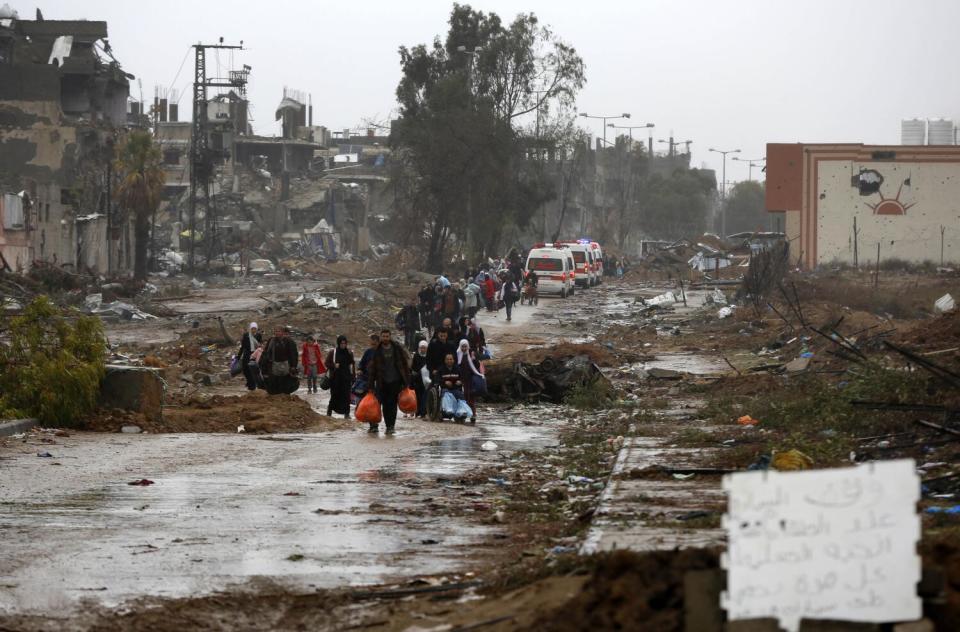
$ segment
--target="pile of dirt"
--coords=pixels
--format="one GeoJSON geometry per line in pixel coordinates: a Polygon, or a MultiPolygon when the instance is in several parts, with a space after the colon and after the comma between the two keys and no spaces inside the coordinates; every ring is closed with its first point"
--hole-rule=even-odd
{"type": "Polygon", "coordinates": [[[611,367],[618,366],[626,360],[621,357],[623,354],[616,353],[615,349],[611,349],[594,343],[562,343],[558,345],[525,350],[515,353],[498,360],[499,363],[511,363],[520,361],[530,364],[538,364],[547,358],[553,358],[561,361],[577,356],[587,355],[593,363],[601,367],[611,367]]]}
{"type": "Polygon", "coordinates": [[[642,554],[628,551],[617,551],[601,558],[581,591],[560,607],[542,615],[528,630],[542,632],[575,632],[583,630],[620,630],[641,629],[649,632],[683,630],[684,610],[684,576],[689,571],[719,568],[718,551],[701,549],[688,549],[679,551],[660,551],[642,554]]]}
{"type": "Polygon", "coordinates": [[[960,310],[953,310],[931,320],[923,321],[908,329],[897,333],[894,341],[912,349],[925,350],[940,350],[955,347],[960,347],[960,310]]]}
{"type": "Polygon", "coordinates": [[[248,433],[265,434],[283,432],[321,432],[355,427],[355,423],[341,419],[334,419],[318,413],[311,408],[309,403],[295,395],[268,395],[262,390],[239,396],[226,396],[218,395],[210,397],[172,395],[164,407],[162,421],[151,421],[138,414],[114,410],[100,410],[84,421],[83,429],[98,432],[119,432],[122,425],[135,425],[149,433],[204,432],[219,432],[236,433],[239,425],[248,433]]]}

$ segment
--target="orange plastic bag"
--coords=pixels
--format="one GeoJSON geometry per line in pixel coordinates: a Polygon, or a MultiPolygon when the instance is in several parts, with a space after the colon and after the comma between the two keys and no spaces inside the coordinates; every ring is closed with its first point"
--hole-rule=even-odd
{"type": "Polygon", "coordinates": [[[357,406],[355,412],[355,416],[358,422],[365,423],[379,423],[381,420],[381,409],[379,401],[372,392],[368,392],[361,400],[357,406]]]}
{"type": "Polygon", "coordinates": [[[398,399],[398,406],[401,411],[406,414],[414,414],[417,410],[417,397],[415,391],[409,387],[402,390],[398,399]]]}
{"type": "Polygon", "coordinates": [[[760,420],[757,420],[748,415],[745,415],[738,418],[737,423],[742,426],[753,426],[758,424],[760,420]]]}

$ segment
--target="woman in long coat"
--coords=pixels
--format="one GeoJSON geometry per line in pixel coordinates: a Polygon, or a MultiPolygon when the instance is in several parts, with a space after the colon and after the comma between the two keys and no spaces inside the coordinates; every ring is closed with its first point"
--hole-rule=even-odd
{"type": "Polygon", "coordinates": [[[356,375],[356,365],[353,354],[348,347],[348,342],[346,336],[340,335],[337,339],[337,347],[328,353],[325,363],[331,384],[330,389],[330,400],[327,411],[328,416],[335,412],[350,418],[351,389],[356,375]]]}

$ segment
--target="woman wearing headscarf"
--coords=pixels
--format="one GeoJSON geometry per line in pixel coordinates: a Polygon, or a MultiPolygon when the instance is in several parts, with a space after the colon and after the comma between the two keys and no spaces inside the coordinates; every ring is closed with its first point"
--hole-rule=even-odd
{"type": "Polygon", "coordinates": [[[423,370],[427,365],[427,353],[428,345],[427,341],[423,340],[418,343],[418,348],[412,359],[411,368],[411,379],[417,398],[417,406],[416,417],[424,417],[426,414],[426,405],[427,393],[422,374],[423,370]]]}
{"type": "Polygon", "coordinates": [[[464,392],[464,396],[472,412],[471,423],[476,423],[476,411],[474,387],[474,378],[485,379],[483,373],[478,369],[475,358],[471,352],[468,340],[464,338],[460,340],[457,350],[457,361],[464,392]]]}
{"type": "Polygon", "coordinates": [[[258,383],[257,374],[259,371],[257,365],[251,366],[251,356],[255,350],[261,346],[262,342],[262,336],[258,330],[258,326],[256,322],[251,322],[247,331],[241,339],[240,348],[238,354],[243,374],[246,379],[246,386],[248,390],[252,391],[256,390],[258,383]]]}
{"type": "Polygon", "coordinates": [[[327,413],[328,417],[334,412],[341,414],[346,418],[350,418],[351,389],[356,373],[356,367],[354,357],[348,346],[348,339],[341,334],[337,339],[337,346],[328,353],[325,363],[330,380],[330,401],[328,405],[327,413]]]}
{"type": "Polygon", "coordinates": [[[469,319],[469,325],[466,332],[466,337],[469,343],[470,349],[476,359],[482,360],[490,358],[487,352],[485,334],[482,328],[480,327],[476,318],[469,319]]]}

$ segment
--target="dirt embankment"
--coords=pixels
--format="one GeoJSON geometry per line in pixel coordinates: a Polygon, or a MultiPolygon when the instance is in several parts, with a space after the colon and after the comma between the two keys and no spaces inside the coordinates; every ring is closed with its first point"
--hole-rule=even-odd
{"type": "Polygon", "coordinates": [[[170,396],[164,408],[162,421],[151,421],[139,414],[113,410],[102,410],[85,420],[83,429],[98,432],[119,432],[123,425],[137,425],[145,432],[158,433],[195,432],[219,432],[236,433],[242,424],[246,433],[317,432],[353,428],[356,422],[328,417],[313,410],[308,402],[294,395],[268,395],[260,390],[240,396],[184,397],[176,395],[170,396]]]}

